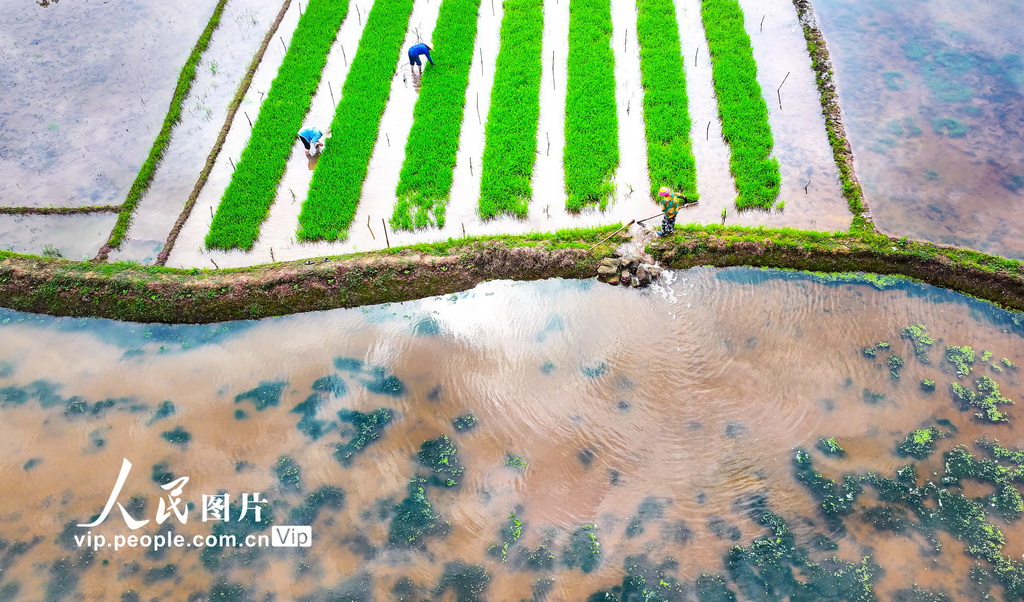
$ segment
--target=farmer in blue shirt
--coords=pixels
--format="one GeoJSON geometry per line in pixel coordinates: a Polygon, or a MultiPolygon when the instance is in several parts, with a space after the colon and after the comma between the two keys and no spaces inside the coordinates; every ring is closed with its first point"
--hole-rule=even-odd
{"type": "Polygon", "coordinates": [[[424,54],[432,66],[434,64],[430,56],[431,46],[422,42],[412,46],[408,51],[408,54],[410,62],[410,67],[416,66],[420,67],[420,74],[422,77],[423,67],[420,56],[424,54]]]}
{"type": "Polygon", "coordinates": [[[323,133],[317,128],[308,127],[298,132],[298,137],[305,149],[305,154],[307,158],[318,155],[324,144],[320,141],[323,137],[323,133]]]}

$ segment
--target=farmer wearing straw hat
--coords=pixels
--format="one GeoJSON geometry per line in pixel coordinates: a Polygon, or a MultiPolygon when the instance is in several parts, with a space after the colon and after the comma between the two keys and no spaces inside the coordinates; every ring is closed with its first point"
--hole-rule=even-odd
{"type": "Polygon", "coordinates": [[[410,69],[414,66],[419,66],[420,74],[422,77],[423,67],[420,56],[424,54],[432,66],[434,64],[430,56],[432,45],[422,42],[412,46],[408,51],[408,54],[410,62],[410,69]]]}
{"type": "Polygon", "coordinates": [[[688,198],[683,194],[674,192],[668,187],[661,187],[658,192],[658,202],[663,207],[664,213],[661,230],[656,233],[663,237],[674,233],[675,220],[679,210],[683,205],[696,203],[698,201],[688,198]]]}

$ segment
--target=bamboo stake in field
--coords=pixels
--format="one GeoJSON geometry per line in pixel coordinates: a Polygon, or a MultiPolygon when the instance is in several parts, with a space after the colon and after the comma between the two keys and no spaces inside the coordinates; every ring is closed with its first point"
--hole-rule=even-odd
{"type": "Polygon", "coordinates": [[[375,241],[375,235],[370,224],[370,217],[368,214],[367,221],[367,226],[369,231],[370,231],[372,239],[375,241]]]}
{"type": "Polygon", "coordinates": [[[252,129],[253,125],[251,118],[248,115],[246,111],[243,111],[243,113],[246,117],[251,129],[252,129]]]}
{"type": "Polygon", "coordinates": [[[784,84],[790,73],[791,72],[787,72],[787,73],[777,90],[777,94],[779,103],[780,110],[782,110],[781,91],[781,89],[784,84]]]}
{"type": "Polygon", "coordinates": [[[333,94],[333,90],[329,82],[329,81],[327,82],[330,93],[330,95],[332,99],[332,103],[336,108],[337,103],[336,102],[333,94]]]}
{"type": "Polygon", "coordinates": [[[215,268],[219,270],[220,269],[219,267],[213,259],[214,258],[210,258],[211,264],[212,262],[215,267],[215,268]]]}
{"type": "Polygon", "coordinates": [[[347,67],[347,57],[344,48],[344,46],[340,46],[341,51],[343,56],[344,63],[347,67]]]}
{"type": "Polygon", "coordinates": [[[387,232],[386,223],[383,217],[382,219],[382,225],[384,232],[386,240],[387,248],[390,249],[390,245],[389,238],[387,232]]]}
{"type": "Polygon", "coordinates": [[[282,36],[281,38],[279,35],[279,38],[286,53],[287,53],[287,46],[284,41],[282,36]]]}
{"type": "Polygon", "coordinates": [[[270,251],[270,255],[273,263],[276,263],[276,259],[274,255],[273,249],[271,246],[270,251]]]}

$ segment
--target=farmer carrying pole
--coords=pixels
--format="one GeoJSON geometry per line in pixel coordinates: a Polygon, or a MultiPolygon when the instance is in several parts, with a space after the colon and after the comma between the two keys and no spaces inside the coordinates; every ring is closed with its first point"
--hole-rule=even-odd
{"type": "Polygon", "coordinates": [[[658,201],[662,206],[664,210],[664,214],[661,231],[655,231],[660,236],[664,237],[673,233],[675,226],[675,220],[680,207],[689,204],[695,204],[697,200],[687,198],[684,194],[673,192],[669,187],[661,187],[658,192],[658,201]]]}

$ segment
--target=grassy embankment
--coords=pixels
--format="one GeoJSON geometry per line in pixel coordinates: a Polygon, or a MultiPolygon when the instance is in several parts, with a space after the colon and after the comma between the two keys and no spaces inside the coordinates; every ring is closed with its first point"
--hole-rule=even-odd
{"type": "Polygon", "coordinates": [[[684,68],[674,2],[670,0],[637,0],[638,15],[637,34],[641,49],[640,57],[649,172],[652,196],[663,185],[692,199],[697,199],[696,168],[690,135],[691,121],[688,111],[688,100],[684,68]]]}
{"type": "Polygon", "coordinates": [[[433,66],[425,66],[422,84],[414,110],[414,121],[407,141],[404,161],[396,191],[397,200],[391,220],[392,229],[410,230],[434,225],[444,227],[446,209],[450,195],[464,113],[466,92],[474,54],[480,0],[443,0],[432,38],[436,48],[443,49],[440,60],[433,66]]]}
{"type": "Polygon", "coordinates": [[[577,212],[590,205],[597,205],[603,211],[614,191],[613,176],[619,163],[618,124],[615,100],[614,54],[611,45],[612,26],[610,0],[570,0],[568,67],[565,124],[565,144],[563,158],[568,210],[577,212]]]}
{"type": "Polygon", "coordinates": [[[215,214],[204,244],[211,249],[252,249],[277,193],[277,188],[295,144],[296,136],[309,109],[311,99],[319,84],[329,51],[348,12],[349,0],[310,0],[299,21],[286,54],[253,126],[249,143],[243,152],[215,214]]]}
{"type": "Polygon", "coordinates": [[[777,159],[769,157],[774,143],[768,119],[768,109],[756,77],[757,71],[749,36],[745,30],[743,13],[737,0],[701,0],[702,18],[712,60],[712,71],[724,138],[730,147],[730,167],[738,192],[736,207],[741,210],[755,208],[767,210],[772,208],[780,192],[781,176],[777,159]]]}
{"type": "MultiPolygon", "coordinates": [[[[233,270],[187,270],[142,266],[125,262],[106,264],[50,259],[0,252],[0,306],[37,313],[100,317],[143,322],[215,322],[414,299],[464,290],[490,279],[586,278],[593,275],[601,258],[608,256],[621,240],[602,241],[616,226],[541,234],[462,239],[342,257],[309,265],[297,262],[233,270]]],[[[674,268],[741,265],[827,272],[866,272],[907,276],[994,302],[1003,307],[1024,311],[1024,262],[973,251],[875,234],[825,233],[779,229],[684,225],[652,250],[661,264],[674,268]]],[[[1024,329],[1024,314],[1013,317],[1024,329]]]]}
{"type": "Polygon", "coordinates": [[[539,91],[542,69],[541,59],[544,17],[542,0],[506,0],[500,35],[500,45],[485,128],[485,145],[482,162],[479,208],[481,217],[487,220],[503,213],[523,218],[527,216],[529,202],[532,196],[531,180],[536,157],[539,110],[539,91]]]}
{"type": "MultiPolygon", "coordinates": [[[[364,31],[343,88],[341,98],[331,125],[332,139],[328,143],[314,173],[308,196],[301,209],[297,239],[305,241],[326,241],[345,240],[354,217],[379,131],[381,118],[389,97],[391,84],[413,6],[412,0],[389,0],[385,2],[375,2],[368,16],[364,31]]],[[[398,62],[403,64],[408,60],[402,55],[398,62]]]]}

